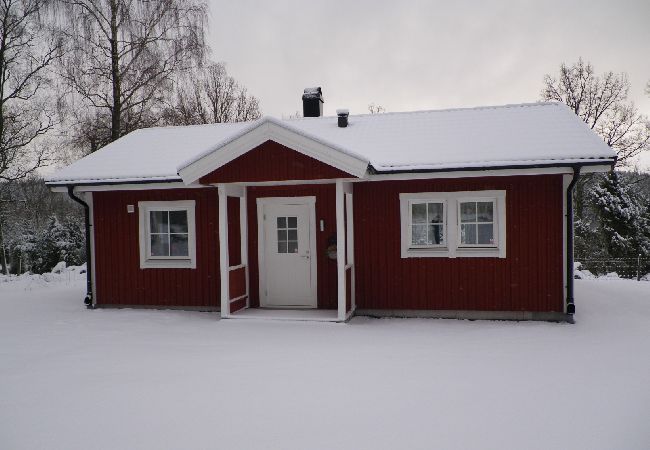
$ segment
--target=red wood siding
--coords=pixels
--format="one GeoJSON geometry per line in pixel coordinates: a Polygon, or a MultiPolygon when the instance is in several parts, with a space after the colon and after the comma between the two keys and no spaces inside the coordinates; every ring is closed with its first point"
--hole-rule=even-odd
{"type": "Polygon", "coordinates": [[[454,310],[555,311],[563,311],[563,273],[562,175],[534,176],[423,180],[358,183],[354,185],[355,249],[356,279],[356,301],[358,309],[429,309],[454,310]],[[402,259],[400,255],[400,219],[399,192],[438,192],[506,189],[507,258],[414,258],[402,259]]]}
{"type": "Polygon", "coordinates": [[[351,311],[352,307],[352,302],[351,304],[352,296],[352,268],[348,268],[345,272],[346,282],[346,312],[347,312],[351,311]]]}
{"type": "Polygon", "coordinates": [[[250,266],[249,271],[251,306],[255,307],[259,306],[258,239],[257,212],[256,200],[261,197],[279,197],[316,196],[316,216],[317,278],[317,288],[318,308],[325,309],[337,309],[337,270],[336,261],[329,259],[326,254],[327,239],[336,233],[335,184],[317,184],[315,185],[302,185],[267,187],[248,187],[248,212],[249,258],[250,266]],[[320,232],[320,220],[324,220],[324,231],[320,232]]]}
{"type": "Polygon", "coordinates": [[[240,215],[240,199],[236,197],[227,197],[228,213],[228,237],[229,259],[229,266],[236,266],[241,264],[241,238],[240,215]]]}
{"type": "MultiPolygon", "coordinates": [[[[354,184],[356,304],[359,309],[433,309],[533,311],[563,311],[562,179],[560,175],[534,176],[370,182],[354,184]],[[399,192],[469,191],[470,190],[507,190],[507,258],[400,258],[399,192]]],[[[219,307],[218,197],[216,188],[197,189],[97,192],[93,194],[94,209],[97,301],[101,305],[129,305],[207,307],[219,307]],[[138,201],[168,201],[173,200],[196,200],[197,269],[139,269],[138,201]],[[126,213],[129,203],[137,208],[135,213],[126,213]]],[[[327,240],[336,232],[335,188],[333,184],[257,187],[248,187],[249,269],[251,306],[259,306],[259,279],[257,255],[257,198],[284,196],[316,196],[318,300],[318,308],[333,309],[337,307],[337,262],[326,257],[327,240]],[[319,221],[324,220],[325,230],[320,232],[319,221]]],[[[233,266],[240,263],[239,221],[238,200],[234,198],[229,204],[230,259],[233,266]]],[[[232,299],[243,294],[242,270],[231,273],[232,299]]],[[[245,300],[233,305],[233,311],[245,304],[245,300]]],[[[350,294],[346,293],[348,308],[350,294]]]]}
{"type": "Polygon", "coordinates": [[[242,296],[246,294],[246,282],[245,267],[240,268],[229,271],[229,284],[230,298],[231,300],[242,296]]]}
{"type": "Polygon", "coordinates": [[[330,179],[337,178],[349,178],[354,176],[349,174],[273,141],[268,141],[264,143],[207,175],[200,178],[200,182],[204,184],[218,183],[299,180],[330,179]]]}
{"type": "Polygon", "coordinates": [[[219,307],[219,266],[217,190],[213,188],[205,189],[145,190],[103,192],[93,192],[97,299],[99,305],[137,305],[158,306],[219,307]],[[140,269],[139,246],[138,201],[169,201],[174,200],[196,200],[196,249],[197,269],[140,269]],[[135,213],[127,213],[127,205],[135,205],[135,213]]]}

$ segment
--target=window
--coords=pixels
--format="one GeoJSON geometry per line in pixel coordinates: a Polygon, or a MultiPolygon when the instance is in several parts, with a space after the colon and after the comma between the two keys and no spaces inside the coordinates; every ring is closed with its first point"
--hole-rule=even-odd
{"type": "Polygon", "coordinates": [[[440,247],[445,246],[445,222],[444,218],[445,208],[445,203],[442,201],[416,201],[414,200],[410,202],[410,248],[417,248],[440,247]]]}
{"type": "Polygon", "coordinates": [[[472,201],[459,201],[460,227],[460,245],[464,247],[494,247],[496,244],[494,224],[495,226],[494,215],[496,202],[495,198],[490,200],[472,201]]]}
{"type": "Polygon", "coordinates": [[[194,217],[195,201],[171,201],[169,202],[139,202],[140,254],[141,268],[196,268],[195,253],[195,226],[194,217]]]}
{"type": "Polygon", "coordinates": [[[298,253],[297,221],[297,217],[293,216],[289,216],[285,217],[277,217],[278,253],[298,253]]]}
{"type": "Polygon", "coordinates": [[[401,258],[420,257],[495,257],[506,258],[505,237],[505,191],[466,191],[462,192],[400,193],[401,237],[401,258]]]}

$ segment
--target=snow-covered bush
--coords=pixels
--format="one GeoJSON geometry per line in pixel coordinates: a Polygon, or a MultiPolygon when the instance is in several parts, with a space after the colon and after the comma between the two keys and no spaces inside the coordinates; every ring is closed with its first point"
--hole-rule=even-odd
{"type": "Polygon", "coordinates": [[[85,262],[85,240],[83,228],[75,221],[60,221],[53,215],[49,220],[47,226],[39,233],[26,232],[13,247],[14,252],[20,252],[25,260],[25,267],[35,273],[43,273],[50,272],[62,262],[66,265],[77,266],[85,262]]]}

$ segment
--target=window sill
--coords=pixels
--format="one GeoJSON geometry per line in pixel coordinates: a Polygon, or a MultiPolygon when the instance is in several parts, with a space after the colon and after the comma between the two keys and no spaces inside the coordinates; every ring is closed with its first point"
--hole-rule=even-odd
{"type": "Polygon", "coordinates": [[[464,247],[452,248],[445,247],[443,248],[423,248],[407,249],[402,251],[401,258],[433,258],[437,257],[444,258],[505,258],[506,256],[505,249],[495,248],[497,247],[486,248],[476,247],[472,248],[464,247]]]}
{"type": "Polygon", "coordinates": [[[502,251],[499,247],[458,247],[456,251],[455,257],[475,257],[498,258],[505,258],[505,250],[502,251]]]}
{"type": "Polygon", "coordinates": [[[157,268],[192,269],[196,269],[196,261],[189,259],[147,259],[141,262],[140,267],[142,269],[157,268]]]}
{"type": "Polygon", "coordinates": [[[402,254],[402,258],[408,258],[431,257],[450,257],[450,252],[448,247],[431,247],[427,248],[410,248],[403,250],[402,254]]]}

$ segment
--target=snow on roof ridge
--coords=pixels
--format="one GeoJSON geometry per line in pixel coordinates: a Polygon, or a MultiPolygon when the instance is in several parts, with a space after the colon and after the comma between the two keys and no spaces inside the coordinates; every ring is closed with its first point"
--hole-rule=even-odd
{"type": "Polygon", "coordinates": [[[272,123],[287,130],[353,157],[357,158],[368,162],[368,158],[339,145],[315,135],[289,125],[286,120],[279,119],[271,116],[264,116],[261,118],[252,122],[227,138],[217,143],[210,148],[181,162],[176,168],[178,172],[186,168],[197,161],[227,145],[266,123],[272,123]]]}
{"type": "MultiPolygon", "coordinates": [[[[495,105],[489,105],[466,107],[461,107],[434,109],[407,111],[397,111],[378,113],[350,114],[350,117],[379,117],[393,115],[407,115],[416,114],[437,113],[478,110],[501,109],[523,107],[557,106],[566,106],[564,103],[556,101],[540,101],[536,102],[530,102],[495,105]]],[[[281,119],[286,122],[306,120],[314,120],[330,118],[335,119],[338,117],[334,115],[327,115],[329,116],[311,117],[301,117],[281,119]]]]}
{"type": "Polygon", "coordinates": [[[262,119],[256,119],[239,122],[227,122],[209,123],[201,124],[179,125],[168,125],[154,126],[136,129],[131,132],[132,133],[140,131],[158,130],[171,129],[194,128],[198,128],[205,127],[205,128],[225,125],[239,125],[243,124],[252,123],[256,121],[261,120],[262,119]]]}

